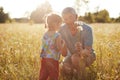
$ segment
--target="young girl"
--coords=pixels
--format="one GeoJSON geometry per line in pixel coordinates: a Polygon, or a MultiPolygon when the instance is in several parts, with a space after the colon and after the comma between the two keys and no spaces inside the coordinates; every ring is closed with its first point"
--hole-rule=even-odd
{"type": "Polygon", "coordinates": [[[56,32],[58,31],[60,26],[62,22],[62,18],[57,14],[53,13],[50,13],[46,18],[46,27],[48,28],[47,33],[46,31],[42,39],[42,48],[41,55],[40,55],[42,59],[41,62],[41,66],[39,80],[47,80],[49,78],[51,80],[58,80],[59,72],[59,62],[60,54],[62,54],[62,56],[66,56],[67,52],[67,49],[64,41],[61,37],[60,33],[56,32]]]}

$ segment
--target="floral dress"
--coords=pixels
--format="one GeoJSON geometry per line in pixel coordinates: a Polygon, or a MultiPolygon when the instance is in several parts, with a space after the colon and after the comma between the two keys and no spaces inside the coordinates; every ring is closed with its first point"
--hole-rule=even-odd
{"type": "Polygon", "coordinates": [[[56,38],[60,35],[60,34],[56,32],[56,33],[51,36],[51,37],[47,35],[49,34],[45,34],[43,37],[42,42],[42,51],[40,56],[43,58],[51,58],[55,60],[59,60],[60,56],[60,51],[59,53],[55,43],[56,38]]]}

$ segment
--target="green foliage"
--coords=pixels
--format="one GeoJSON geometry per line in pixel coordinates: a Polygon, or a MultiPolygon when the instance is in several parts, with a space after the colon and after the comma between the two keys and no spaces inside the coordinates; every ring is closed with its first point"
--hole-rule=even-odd
{"type": "Polygon", "coordinates": [[[84,17],[86,21],[86,22],[90,23],[94,23],[95,21],[95,16],[89,12],[90,13],[86,13],[85,17],[84,17]]]}
{"type": "MultiPolygon", "coordinates": [[[[101,10],[101,11],[93,13],[88,12],[87,14],[86,12],[84,17],[83,17],[85,22],[92,23],[96,22],[99,23],[108,23],[112,22],[112,19],[110,19],[109,14],[110,13],[106,10],[101,10]]],[[[80,20],[80,19],[79,18],[79,20],[80,20]]]]}
{"type": "Polygon", "coordinates": [[[50,3],[47,1],[46,2],[40,5],[36,10],[31,13],[30,18],[32,20],[36,23],[43,23],[44,21],[44,19],[45,15],[53,11],[52,10],[50,3]]]}
{"type": "Polygon", "coordinates": [[[116,22],[119,22],[120,24],[120,15],[116,20],[116,22]]]}
{"type": "Polygon", "coordinates": [[[4,11],[3,7],[0,7],[0,23],[4,23],[8,20],[10,20],[9,15],[8,13],[4,13],[4,11]]]}
{"type": "Polygon", "coordinates": [[[107,10],[102,10],[99,12],[98,13],[96,16],[96,20],[97,22],[106,23],[110,22],[110,19],[109,14],[107,10]]]}

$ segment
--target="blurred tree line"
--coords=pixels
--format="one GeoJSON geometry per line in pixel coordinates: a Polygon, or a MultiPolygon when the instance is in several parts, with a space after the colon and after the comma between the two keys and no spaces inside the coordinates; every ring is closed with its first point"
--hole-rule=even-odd
{"type": "Polygon", "coordinates": [[[3,7],[0,7],[0,23],[4,23],[11,20],[10,19],[10,18],[8,13],[5,13],[3,7]]]}
{"type": "Polygon", "coordinates": [[[37,8],[35,9],[37,10],[35,10],[31,13],[30,18],[33,22],[38,23],[43,23],[44,21],[45,15],[51,12],[52,12],[52,8],[49,2],[47,0],[46,2],[42,4],[37,8]]]}
{"type": "Polygon", "coordinates": [[[115,22],[119,23],[120,21],[120,16],[117,18],[110,18],[109,13],[108,11],[104,9],[105,10],[98,11],[100,12],[90,13],[92,12],[85,13],[85,16],[79,16],[79,18],[77,19],[90,23],[115,23],[115,22]]]}
{"type": "Polygon", "coordinates": [[[85,16],[79,16],[79,20],[82,20],[89,23],[97,23],[95,22],[102,23],[107,23],[111,22],[111,20],[109,16],[109,14],[107,10],[101,10],[101,11],[93,13],[87,12],[89,13],[85,13],[85,16]]]}
{"type": "MultiPolygon", "coordinates": [[[[98,11],[94,13],[89,12],[85,13],[85,16],[78,16],[78,20],[79,20],[89,23],[117,23],[115,22],[119,23],[120,21],[120,16],[117,18],[110,18],[109,13],[108,11],[104,9],[105,10],[98,11]]],[[[26,18],[27,18],[29,22],[38,23],[44,23],[44,21],[45,15],[51,12],[52,12],[52,8],[49,2],[47,1],[45,2],[38,7],[37,6],[36,10],[32,11],[32,13],[27,17],[26,18]]],[[[7,21],[11,22],[11,20],[8,13],[4,13],[4,10],[1,6],[0,8],[0,23],[5,23],[7,21]]],[[[25,18],[21,18],[20,20],[19,20],[15,18],[17,22],[18,21],[23,21],[21,20],[25,21],[25,18]]],[[[79,6],[81,5],[77,4],[75,4],[79,6]]]]}

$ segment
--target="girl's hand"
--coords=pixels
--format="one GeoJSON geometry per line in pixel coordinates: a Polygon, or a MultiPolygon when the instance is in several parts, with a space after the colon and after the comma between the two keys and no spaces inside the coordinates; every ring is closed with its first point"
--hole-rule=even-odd
{"type": "Polygon", "coordinates": [[[58,50],[62,55],[62,56],[66,56],[67,54],[67,47],[65,41],[60,37],[62,36],[59,36],[56,41],[57,46],[58,50]]]}

